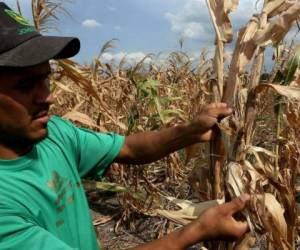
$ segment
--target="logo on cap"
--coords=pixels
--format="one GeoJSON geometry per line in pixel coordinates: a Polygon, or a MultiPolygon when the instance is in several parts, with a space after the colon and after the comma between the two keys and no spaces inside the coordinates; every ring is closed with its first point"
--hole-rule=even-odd
{"type": "Polygon", "coordinates": [[[32,26],[26,19],[19,14],[11,10],[7,9],[5,9],[5,12],[12,18],[17,22],[22,25],[27,26],[32,26]]]}

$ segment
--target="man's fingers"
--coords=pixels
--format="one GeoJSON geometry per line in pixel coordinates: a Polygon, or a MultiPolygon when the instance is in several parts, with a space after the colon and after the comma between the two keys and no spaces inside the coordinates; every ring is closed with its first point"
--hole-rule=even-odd
{"type": "Polygon", "coordinates": [[[228,106],[226,103],[216,103],[215,113],[216,111],[217,113],[217,117],[225,117],[232,114],[233,110],[229,107],[228,106]]]}
{"type": "Polygon", "coordinates": [[[236,222],[237,228],[238,228],[241,235],[240,236],[244,235],[245,233],[249,231],[249,226],[247,222],[245,221],[238,221],[236,222]]]}
{"type": "Polygon", "coordinates": [[[216,114],[218,118],[221,118],[226,117],[232,114],[233,112],[234,111],[230,108],[226,108],[228,107],[224,108],[221,108],[217,110],[217,114],[216,114]]]}
{"type": "Polygon", "coordinates": [[[224,211],[228,211],[227,212],[232,215],[238,212],[243,210],[246,206],[250,199],[250,196],[248,194],[244,194],[239,197],[235,199],[230,202],[224,204],[223,207],[224,211]]]}
{"type": "Polygon", "coordinates": [[[203,108],[206,109],[217,109],[228,108],[227,104],[225,103],[211,103],[207,105],[203,108]]]}
{"type": "Polygon", "coordinates": [[[231,108],[230,109],[226,103],[213,103],[208,105],[207,105],[205,109],[210,115],[216,117],[216,118],[220,118],[228,116],[232,114],[233,110],[231,108]]]}

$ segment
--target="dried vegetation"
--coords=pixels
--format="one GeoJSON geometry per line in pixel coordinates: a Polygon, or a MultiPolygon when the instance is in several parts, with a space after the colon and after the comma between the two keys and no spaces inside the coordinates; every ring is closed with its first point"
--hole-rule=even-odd
{"type": "MultiPolygon", "coordinates": [[[[113,40],[104,45],[98,57],[89,65],[82,65],[70,60],[53,62],[54,73],[52,78],[54,94],[57,100],[52,112],[97,131],[112,131],[123,134],[127,134],[174,125],[194,117],[205,103],[221,100],[234,107],[235,112],[233,116],[224,120],[219,124],[220,136],[209,145],[194,145],[182,151],[173,154],[160,161],[144,167],[114,165],[108,182],[86,182],[87,189],[100,188],[118,193],[118,201],[122,204],[123,212],[119,222],[135,227],[134,214],[140,213],[152,216],[162,216],[175,223],[167,223],[165,218],[157,227],[157,232],[164,233],[175,225],[184,224],[197,217],[204,208],[227,201],[243,193],[250,193],[252,197],[250,208],[243,214],[251,226],[251,231],[242,241],[231,244],[220,242],[207,242],[203,244],[209,249],[247,249],[255,245],[262,249],[296,249],[299,238],[299,224],[296,200],[299,191],[300,149],[300,93],[299,46],[284,44],[283,39],[298,19],[300,11],[300,1],[270,0],[260,1],[262,7],[239,32],[228,71],[224,70],[225,46],[233,40],[232,25],[228,14],[236,10],[239,4],[239,0],[206,0],[208,8],[216,34],[216,50],[214,59],[208,59],[206,50],[202,52],[197,65],[193,65],[188,55],[181,51],[170,53],[164,65],[159,67],[153,60],[149,63],[145,63],[146,58],[134,65],[128,65],[125,56],[118,64],[103,62],[101,55],[113,46],[113,40]],[[269,73],[263,72],[266,46],[274,45],[273,68],[269,73]]],[[[32,1],[35,24],[38,29],[45,30],[50,17],[56,18],[56,9],[63,10],[61,1],[37,1],[32,1]]],[[[116,230],[122,224],[118,223],[116,230]]]]}

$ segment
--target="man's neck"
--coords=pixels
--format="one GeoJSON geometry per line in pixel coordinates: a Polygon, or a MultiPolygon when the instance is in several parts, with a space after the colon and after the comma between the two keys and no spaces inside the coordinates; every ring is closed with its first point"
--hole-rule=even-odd
{"type": "Polygon", "coordinates": [[[32,145],[25,148],[14,148],[6,146],[0,143],[0,159],[5,160],[13,160],[18,158],[28,153],[32,149],[32,145]]]}

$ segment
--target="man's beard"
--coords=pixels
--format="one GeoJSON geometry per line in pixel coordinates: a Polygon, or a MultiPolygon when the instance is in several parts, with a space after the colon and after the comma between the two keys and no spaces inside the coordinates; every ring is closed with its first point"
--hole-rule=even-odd
{"type": "Polygon", "coordinates": [[[4,129],[0,124],[0,144],[12,149],[25,149],[34,145],[45,139],[45,137],[41,138],[34,138],[29,135],[26,131],[25,129],[21,129],[21,128],[13,130],[9,129],[4,129]]]}

